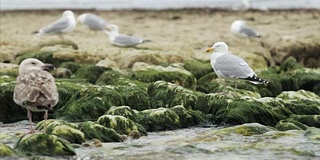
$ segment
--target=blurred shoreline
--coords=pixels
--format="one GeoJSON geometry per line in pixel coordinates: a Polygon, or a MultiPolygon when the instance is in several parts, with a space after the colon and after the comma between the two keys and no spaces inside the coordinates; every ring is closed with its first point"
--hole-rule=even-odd
{"type": "Polygon", "coordinates": [[[257,10],[280,10],[303,9],[320,9],[320,0],[294,0],[296,1],[288,0],[222,0],[164,0],[166,1],[160,0],[106,0],[66,0],[62,1],[34,0],[1,0],[0,11],[27,10],[56,10],[63,9],[86,10],[128,10],[132,9],[151,10],[181,9],[188,8],[210,8],[233,10],[246,10],[250,9],[257,10]]]}

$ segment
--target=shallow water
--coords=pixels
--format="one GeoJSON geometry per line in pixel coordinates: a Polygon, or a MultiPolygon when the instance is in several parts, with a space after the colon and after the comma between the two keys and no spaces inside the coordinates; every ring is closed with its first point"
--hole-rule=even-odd
{"type": "MultiPolygon", "coordinates": [[[[311,139],[305,135],[305,131],[292,130],[283,132],[281,131],[270,131],[264,134],[249,136],[244,136],[234,133],[222,134],[212,133],[223,127],[211,126],[204,127],[195,127],[171,131],[153,132],[149,132],[148,135],[135,140],[129,139],[122,143],[102,143],[102,147],[80,147],[76,149],[77,157],[70,157],[70,159],[81,159],[85,160],[94,159],[140,159],[184,159],[188,160],[197,159],[207,160],[217,159],[221,160],[226,159],[230,160],[237,159],[320,159],[320,141],[311,139]]],[[[1,125],[0,130],[2,134],[6,133],[14,137],[18,133],[25,133],[29,128],[28,121],[1,125]]],[[[18,138],[5,138],[1,137],[0,141],[7,144],[11,147],[13,147],[18,138]]]]}

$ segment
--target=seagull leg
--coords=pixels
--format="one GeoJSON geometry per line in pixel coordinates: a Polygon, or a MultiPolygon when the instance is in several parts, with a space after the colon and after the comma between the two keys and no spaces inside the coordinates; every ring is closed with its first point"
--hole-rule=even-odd
{"type": "Polygon", "coordinates": [[[46,124],[47,126],[46,122],[48,117],[48,110],[45,110],[44,119],[44,125],[43,132],[46,133],[46,124]]]}
{"type": "Polygon", "coordinates": [[[35,133],[35,131],[32,126],[32,113],[29,109],[28,111],[28,116],[30,125],[30,129],[29,133],[32,134],[30,133],[35,133]]]}
{"type": "Polygon", "coordinates": [[[224,86],[223,95],[226,95],[226,80],[224,80],[224,86]]]}
{"type": "Polygon", "coordinates": [[[235,81],[235,92],[237,92],[238,81],[235,81]]]}
{"type": "Polygon", "coordinates": [[[61,40],[64,41],[64,37],[61,33],[59,34],[58,34],[61,40]]]}

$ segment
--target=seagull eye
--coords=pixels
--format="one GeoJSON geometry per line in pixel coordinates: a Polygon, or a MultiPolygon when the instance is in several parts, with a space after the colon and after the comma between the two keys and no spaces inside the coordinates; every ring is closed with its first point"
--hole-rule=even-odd
{"type": "Polygon", "coordinates": [[[31,64],[35,65],[37,63],[33,62],[31,64]]]}

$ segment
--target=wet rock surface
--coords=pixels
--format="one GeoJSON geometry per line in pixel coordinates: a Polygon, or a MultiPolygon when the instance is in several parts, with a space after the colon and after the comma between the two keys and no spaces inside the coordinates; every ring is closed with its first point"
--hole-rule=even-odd
{"type": "MultiPolygon", "coordinates": [[[[0,56],[0,75],[0,123],[0,156],[28,156],[50,158],[50,156],[67,156],[57,158],[82,159],[151,159],[189,159],[196,156],[205,159],[232,157],[236,156],[240,159],[258,159],[262,156],[271,159],[316,159],[320,157],[319,138],[320,116],[320,72],[318,66],[319,40],[318,23],[314,17],[320,17],[319,13],[314,11],[274,12],[245,12],[237,13],[244,17],[254,17],[254,21],[248,22],[267,36],[260,40],[242,43],[228,34],[229,24],[236,18],[235,13],[224,11],[217,12],[188,10],[163,12],[145,11],[102,12],[102,16],[109,17],[109,13],[123,17],[128,16],[126,23],[130,23],[132,19],[139,21],[148,21],[148,23],[138,23],[135,27],[142,28],[142,32],[126,25],[125,21],[113,19],[118,24],[124,26],[123,30],[133,34],[153,36],[155,41],[135,48],[118,48],[107,43],[106,37],[102,33],[93,38],[82,28],[68,35],[70,40],[59,41],[52,36],[43,37],[39,44],[30,42],[31,35],[21,35],[22,31],[14,31],[9,28],[10,22],[3,24],[7,32],[1,32],[0,56]],[[13,102],[13,90],[17,73],[17,64],[27,57],[37,58],[46,63],[53,63],[57,68],[54,74],[59,94],[59,103],[49,114],[49,120],[38,122],[43,119],[43,113],[35,113],[33,118],[36,123],[37,134],[24,134],[28,129],[27,121],[20,121],[27,119],[27,112],[13,102]],[[234,81],[227,81],[227,94],[221,96],[224,80],[218,79],[210,65],[210,54],[204,53],[206,48],[212,45],[214,39],[228,42],[232,52],[244,58],[260,77],[269,81],[269,85],[254,85],[240,80],[236,91],[234,81]],[[157,27],[159,22],[167,24],[169,28],[157,27]],[[294,18],[299,18],[302,24],[292,23],[294,18]],[[222,21],[212,26],[207,24],[218,20],[222,21]],[[173,15],[181,17],[175,20],[169,19],[173,15]],[[270,28],[278,34],[269,34],[270,28]],[[276,18],[279,23],[272,23],[276,18]],[[46,133],[42,132],[45,125],[46,133]]],[[[48,20],[54,12],[41,14],[28,12],[23,16],[15,12],[4,12],[5,18],[11,17],[18,22],[23,17],[37,16],[48,20]]],[[[34,27],[38,24],[33,24],[27,27],[34,27]]]]}

